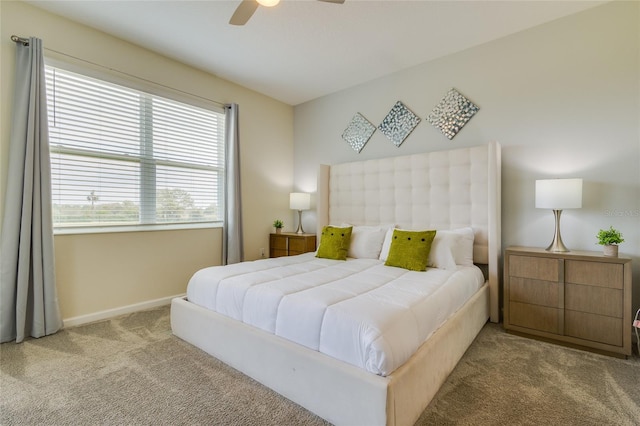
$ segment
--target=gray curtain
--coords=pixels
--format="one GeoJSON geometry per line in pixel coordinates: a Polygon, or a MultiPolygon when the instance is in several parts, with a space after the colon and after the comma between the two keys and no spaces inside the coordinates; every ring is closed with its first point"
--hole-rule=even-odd
{"type": "Polygon", "coordinates": [[[51,203],[51,186],[46,94],[42,40],[30,37],[28,45],[17,43],[15,86],[10,142],[9,165],[1,241],[2,258],[0,262],[0,340],[4,342],[14,340],[21,342],[27,336],[40,337],[54,333],[62,327],[55,282],[53,233],[51,203]]]}
{"type": "Polygon", "coordinates": [[[237,263],[244,260],[243,251],[243,241],[240,174],[238,108],[238,104],[229,104],[225,106],[225,115],[226,119],[225,128],[225,172],[225,215],[224,219],[222,261],[223,265],[237,263]]]}

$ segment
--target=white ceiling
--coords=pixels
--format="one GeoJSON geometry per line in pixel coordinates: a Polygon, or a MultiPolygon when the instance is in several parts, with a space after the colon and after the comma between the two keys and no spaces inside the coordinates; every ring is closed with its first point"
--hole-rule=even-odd
{"type": "Polygon", "coordinates": [[[260,7],[245,26],[231,26],[228,22],[240,0],[189,1],[185,0],[123,1],[116,0],[64,1],[54,0],[38,1],[26,0],[31,4],[95,28],[292,105],[296,105],[367,81],[511,34],[607,2],[603,1],[520,1],[450,1],[347,0],[342,5],[310,0],[284,0],[274,8],[260,7]]]}

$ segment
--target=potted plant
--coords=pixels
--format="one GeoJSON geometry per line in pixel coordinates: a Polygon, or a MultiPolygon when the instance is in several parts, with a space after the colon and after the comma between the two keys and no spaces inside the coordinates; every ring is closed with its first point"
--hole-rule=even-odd
{"type": "Polygon", "coordinates": [[[611,227],[607,230],[600,229],[597,235],[598,240],[598,244],[604,245],[603,252],[605,256],[618,256],[618,244],[622,243],[624,240],[621,233],[617,230],[610,226],[611,227]]]}
{"type": "Polygon", "coordinates": [[[283,223],[281,220],[277,219],[273,221],[273,226],[275,229],[277,234],[281,233],[283,227],[283,223]]]}

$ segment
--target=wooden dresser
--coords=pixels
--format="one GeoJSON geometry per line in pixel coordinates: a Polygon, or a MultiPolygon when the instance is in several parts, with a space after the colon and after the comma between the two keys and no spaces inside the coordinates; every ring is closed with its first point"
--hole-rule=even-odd
{"type": "Polygon", "coordinates": [[[507,331],[620,357],[631,356],[631,329],[632,319],[631,296],[631,259],[623,257],[606,257],[598,252],[574,251],[563,253],[548,252],[544,249],[524,247],[510,247],[505,251],[504,272],[504,327],[507,331]]]}
{"type": "Polygon", "coordinates": [[[306,234],[288,233],[285,232],[281,233],[270,233],[269,257],[273,258],[276,257],[298,255],[304,253],[311,252],[316,250],[316,235],[305,233],[306,234]]]}

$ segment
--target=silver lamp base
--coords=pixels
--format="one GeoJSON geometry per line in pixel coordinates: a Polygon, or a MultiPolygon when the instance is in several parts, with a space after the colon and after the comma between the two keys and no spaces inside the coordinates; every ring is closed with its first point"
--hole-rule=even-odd
{"type": "Polygon", "coordinates": [[[555,223],[555,233],[552,241],[550,245],[546,249],[547,251],[556,252],[568,252],[570,251],[564,244],[561,237],[560,228],[560,217],[563,210],[558,210],[554,209],[555,223]]]}
{"type": "Polygon", "coordinates": [[[302,225],[301,214],[302,214],[302,210],[298,210],[298,214],[299,218],[298,223],[298,227],[296,231],[297,234],[303,234],[304,232],[302,225]]]}

